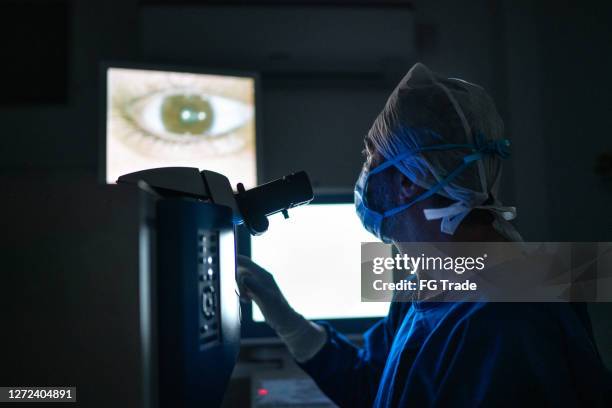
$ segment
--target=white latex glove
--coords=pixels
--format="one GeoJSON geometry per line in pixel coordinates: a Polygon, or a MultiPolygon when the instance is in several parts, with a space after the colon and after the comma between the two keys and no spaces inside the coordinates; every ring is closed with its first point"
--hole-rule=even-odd
{"type": "Polygon", "coordinates": [[[313,357],[323,346],[327,339],[327,334],[324,328],[307,320],[290,306],[280,290],[273,277],[269,272],[262,268],[247,257],[239,255],[237,261],[238,283],[241,296],[252,299],[258,305],[266,321],[285,343],[292,354],[297,361],[303,362],[313,357]]]}

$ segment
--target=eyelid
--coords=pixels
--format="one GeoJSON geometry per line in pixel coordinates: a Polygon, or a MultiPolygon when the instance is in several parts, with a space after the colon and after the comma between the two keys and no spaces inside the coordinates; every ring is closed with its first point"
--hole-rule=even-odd
{"type": "Polygon", "coordinates": [[[213,139],[224,137],[245,124],[252,116],[252,108],[245,103],[236,99],[202,92],[198,94],[204,96],[211,104],[215,116],[211,126],[206,132],[187,139],[183,134],[176,134],[166,130],[158,114],[165,97],[177,95],[189,95],[194,94],[193,89],[172,87],[165,90],[150,93],[132,100],[125,110],[128,115],[146,136],[168,143],[196,143],[209,142],[213,139]]]}

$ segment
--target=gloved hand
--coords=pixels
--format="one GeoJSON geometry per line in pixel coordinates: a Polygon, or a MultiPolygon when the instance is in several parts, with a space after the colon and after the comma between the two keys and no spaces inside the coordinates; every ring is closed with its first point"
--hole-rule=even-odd
{"type": "Polygon", "coordinates": [[[323,346],[327,339],[327,334],[324,328],[307,320],[291,307],[283,295],[271,274],[247,257],[238,255],[237,279],[241,297],[250,298],[259,306],[266,321],[285,343],[297,361],[303,362],[313,357],[323,346]]]}

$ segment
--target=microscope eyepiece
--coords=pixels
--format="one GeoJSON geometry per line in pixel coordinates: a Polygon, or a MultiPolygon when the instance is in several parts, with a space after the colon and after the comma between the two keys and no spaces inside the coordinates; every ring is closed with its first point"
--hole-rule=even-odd
{"type": "Polygon", "coordinates": [[[197,168],[175,167],[168,167],[145,170],[124,175],[118,179],[118,183],[145,185],[150,190],[163,197],[189,197],[207,201],[232,208],[234,224],[244,223],[252,235],[260,235],[266,231],[269,224],[267,216],[280,212],[287,218],[289,209],[301,205],[309,203],[313,198],[313,191],[308,175],[303,171],[290,174],[281,178],[247,190],[240,182],[237,187],[238,192],[234,193],[226,177],[218,173],[206,170],[200,172],[197,168]]]}
{"type": "Polygon", "coordinates": [[[242,184],[238,184],[238,192],[234,195],[245,225],[253,235],[259,235],[266,231],[269,224],[267,216],[280,212],[287,218],[289,209],[301,205],[309,203],[313,198],[313,190],[308,176],[303,170],[283,177],[273,181],[256,187],[249,190],[245,190],[242,184]]]}

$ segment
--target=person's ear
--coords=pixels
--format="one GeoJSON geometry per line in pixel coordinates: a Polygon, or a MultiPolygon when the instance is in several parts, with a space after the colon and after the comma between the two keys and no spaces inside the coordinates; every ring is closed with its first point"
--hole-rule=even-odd
{"type": "Polygon", "coordinates": [[[399,183],[400,187],[399,196],[401,203],[407,203],[413,200],[424,192],[424,189],[414,183],[406,176],[402,173],[398,171],[399,176],[400,178],[399,183]]]}

